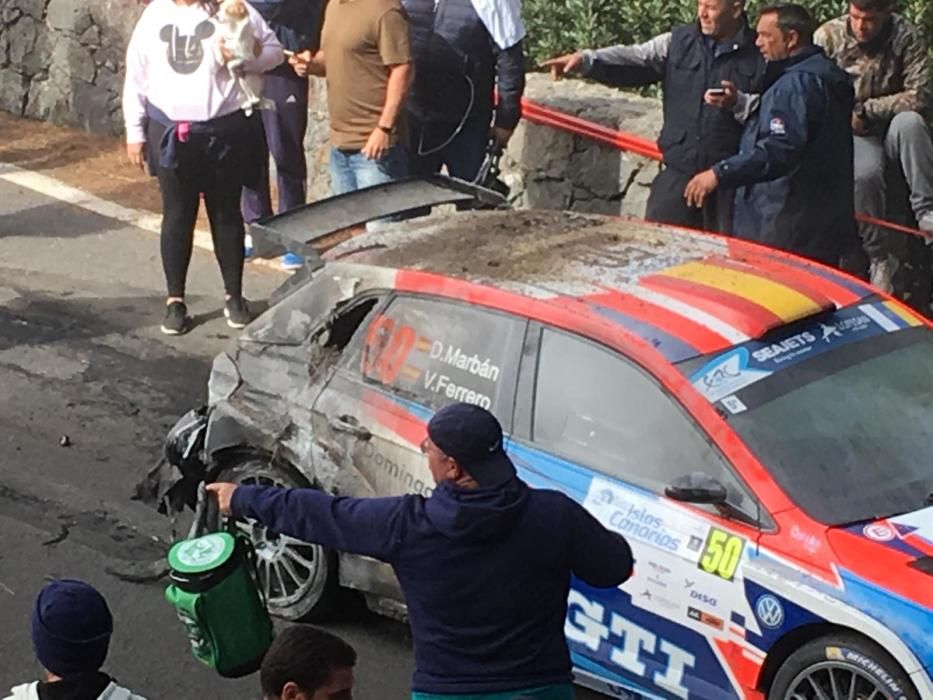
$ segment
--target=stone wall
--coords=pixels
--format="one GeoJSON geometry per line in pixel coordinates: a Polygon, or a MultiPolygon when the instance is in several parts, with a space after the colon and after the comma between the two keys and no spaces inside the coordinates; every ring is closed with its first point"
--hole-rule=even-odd
{"type": "MultiPolygon", "coordinates": [[[[90,132],[119,134],[122,130],[120,98],[126,44],[142,7],[136,0],[0,0],[0,109],[23,116],[84,128],[90,132]]],[[[548,128],[523,122],[518,128],[502,163],[504,180],[511,186],[514,205],[525,208],[567,208],[579,211],[642,214],[648,185],[658,170],[654,162],[548,128]]],[[[530,74],[526,95],[542,104],[610,126],[654,139],[661,121],[659,103],[578,80],[554,82],[542,74],[530,74]]],[[[329,195],[326,94],[322,80],[313,79],[309,126],[306,144],[311,172],[310,196],[315,199],[329,195]]]]}
{"type": "Polygon", "coordinates": [[[141,8],[134,0],[0,0],[0,108],[13,114],[75,126],[97,133],[121,133],[120,95],[126,43],[141,8]]]}

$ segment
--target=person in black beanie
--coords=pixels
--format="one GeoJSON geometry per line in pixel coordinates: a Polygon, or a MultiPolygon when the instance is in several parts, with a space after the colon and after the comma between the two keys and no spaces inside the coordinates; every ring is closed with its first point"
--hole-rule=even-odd
{"type": "Polygon", "coordinates": [[[64,579],[50,582],[38,594],[32,612],[32,639],[35,656],[45,671],[45,680],[15,686],[6,700],[146,700],[120,686],[109,676],[100,670],[106,659],[113,628],[113,619],[105,599],[95,588],[81,581],[64,579]]]}
{"type": "Polygon", "coordinates": [[[514,696],[568,700],[573,697],[571,665],[564,629],[572,574],[593,587],[616,587],[630,577],[634,560],[626,539],[606,529],[578,503],[559,491],[531,488],[519,478],[505,450],[501,425],[489,411],[471,404],[459,403],[441,408],[430,421],[422,448],[437,487],[429,498],[415,494],[384,498],[340,498],[310,488],[288,489],[218,483],[207,485],[224,513],[255,520],[278,533],[341,551],[367,555],[392,564],[407,603],[414,648],[413,699],[464,693],[476,697],[514,691],[514,696]]]}

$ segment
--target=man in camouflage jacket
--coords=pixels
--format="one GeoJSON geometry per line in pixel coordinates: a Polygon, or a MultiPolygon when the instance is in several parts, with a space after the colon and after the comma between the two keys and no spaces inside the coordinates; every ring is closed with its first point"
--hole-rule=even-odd
{"type": "MultiPolygon", "coordinates": [[[[921,229],[933,233],[933,146],[925,121],[931,101],[933,71],[927,47],[919,29],[892,10],[892,0],[850,0],[847,15],[827,22],[816,31],[815,40],[838,65],[849,73],[854,83],[856,102],[852,117],[855,167],[855,202],[857,211],[883,219],[886,209],[886,169],[898,165],[909,190],[911,207],[921,229]]],[[[882,228],[862,223],[859,228],[863,246],[869,258],[871,280],[877,286],[891,292],[893,275],[899,264],[901,237],[882,228]]]]}

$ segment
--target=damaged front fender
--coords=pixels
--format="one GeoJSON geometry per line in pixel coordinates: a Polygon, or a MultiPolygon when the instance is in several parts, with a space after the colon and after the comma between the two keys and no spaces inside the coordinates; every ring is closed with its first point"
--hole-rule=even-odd
{"type": "Polygon", "coordinates": [[[168,433],[163,448],[163,456],[159,461],[135,487],[133,498],[156,508],[164,515],[181,511],[186,505],[193,508],[196,501],[197,486],[205,477],[207,469],[204,459],[204,446],[208,423],[209,407],[203,406],[186,413],[168,433]]]}

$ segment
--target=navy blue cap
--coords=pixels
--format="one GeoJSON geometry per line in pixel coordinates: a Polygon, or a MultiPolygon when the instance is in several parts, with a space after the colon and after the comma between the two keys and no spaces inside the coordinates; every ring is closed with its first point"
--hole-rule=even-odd
{"type": "Polygon", "coordinates": [[[34,605],[32,617],[32,638],[34,650],[38,660],[46,670],[62,678],[98,670],[105,661],[113,628],[111,613],[102,595],[90,585],[81,581],[63,579],[50,582],[39,592],[34,605]]]}
{"type": "Polygon", "coordinates": [[[431,441],[444,453],[457,461],[464,470],[482,487],[493,487],[505,484],[516,475],[515,467],[504,451],[502,429],[498,420],[486,409],[467,403],[456,403],[438,410],[428,424],[427,429],[431,441]]]}

